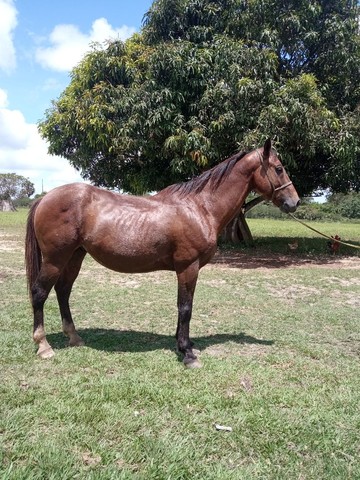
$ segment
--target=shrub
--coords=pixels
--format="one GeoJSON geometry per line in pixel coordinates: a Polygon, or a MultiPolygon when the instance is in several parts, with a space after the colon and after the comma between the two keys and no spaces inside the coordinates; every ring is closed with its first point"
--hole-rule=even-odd
{"type": "Polygon", "coordinates": [[[345,196],[341,202],[338,207],[340,215],[346,218],[353,219],[360,219],[360,194],[352,193],[345,196]]]}

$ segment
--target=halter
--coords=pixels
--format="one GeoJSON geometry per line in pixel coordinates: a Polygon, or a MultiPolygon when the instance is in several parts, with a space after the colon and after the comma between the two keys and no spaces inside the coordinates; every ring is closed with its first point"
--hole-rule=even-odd
{"type": "Polygon", "coordinates": [[[294,182],[290,181],[278,187],[275,187],[274,183],[271,180],[268,174],[268,172],[264,165],[263,158],[263,154],[260,153],[258,149],[256,149],[256,153],[258,154],[260,160],[260,164],[264,167],[265,173],[268,180],[272,189],[272,195],[271,200],[273,199],[275,192],[286,188],[291,185],[294,182]]]}

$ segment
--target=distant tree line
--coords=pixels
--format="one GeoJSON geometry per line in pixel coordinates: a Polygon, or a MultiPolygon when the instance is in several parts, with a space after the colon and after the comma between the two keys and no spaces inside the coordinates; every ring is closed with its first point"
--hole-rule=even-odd
{"type": "Polygon", "coordinates": [[[29,204],[30,198],[35,192],[34,184],[29,179],[15,173],[0,173],[0,211],[10,211],[15,210],[17,205],[23,204],[29,204]]]}
{"type": "MultiPolygon", "coordinates": [[[[337,193],[330,195],[325,203],[320,203],[304,199],[302,204],[296,212],[296,217],[305,220],[322,221],[360,221],[360,194],[352,192],[348,194],[337,193]]],[[[286,214],[282,214],[276,207],[269,203],[264,203],[249,211],[247,218],[287,218],[286,214]]]]}

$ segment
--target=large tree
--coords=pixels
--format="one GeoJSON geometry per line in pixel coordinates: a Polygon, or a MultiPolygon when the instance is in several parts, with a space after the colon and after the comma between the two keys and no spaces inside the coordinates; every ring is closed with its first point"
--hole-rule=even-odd
{"type": "Polygon", "coordinates": [[[47,112],[39,127],[43,137],[49,141],[51,153],[64,156],[89,179],[96,184],[136,193],[157,190],[171,183],[186,179],[217,163],[237,150],[259,146],[268,135],[272,137],[300,193],[305,196],[317,188],[329,188],[335,191],[360,190],[360,121],[359,98],[360,59],[359,10],[356,1],[336,0],[157,0],[146,15],[142,31],[126,42],[112,41],[105,50],[96,46],[72,72],[70,84],[47,112]]]}

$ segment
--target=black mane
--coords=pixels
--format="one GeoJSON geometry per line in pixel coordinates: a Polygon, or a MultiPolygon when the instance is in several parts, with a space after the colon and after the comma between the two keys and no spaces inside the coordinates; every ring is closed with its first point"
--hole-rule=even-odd
{"type": "Polygon", "coordinates": [[[219,186],[230,174],[237,162],[245,156],[249,152],[239,152],[198,176],[188,181],[172,185],[171,185],[160,192],[172,193],[176,193],[181,196],[185,196],[192,193],[199,193],[209,184],[211,192],[214,192],[219,186]]]}

